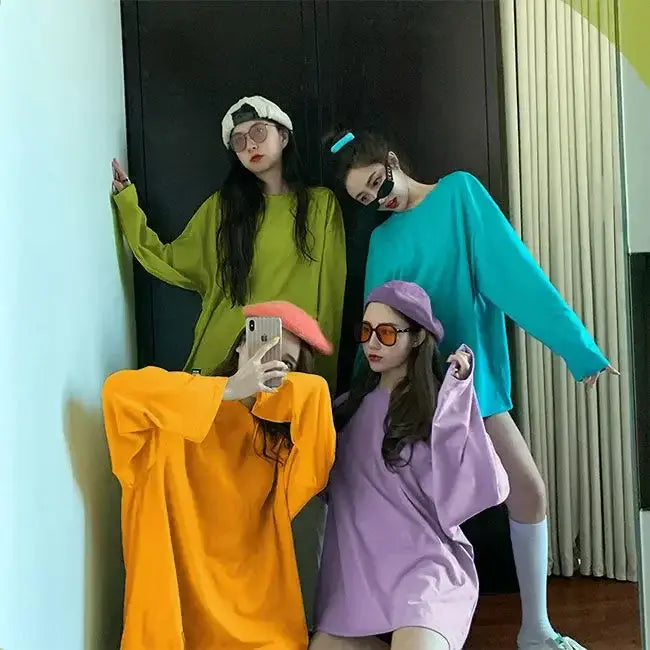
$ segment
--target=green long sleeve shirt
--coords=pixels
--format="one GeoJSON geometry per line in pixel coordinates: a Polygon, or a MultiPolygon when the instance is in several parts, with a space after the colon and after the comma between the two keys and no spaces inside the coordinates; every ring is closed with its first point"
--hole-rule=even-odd
{"type": "MultiPolygon", "coordinates": [[[[267,196],[265,212],[257,236],[250,280],[250,303],[278,300],[290,301],[317,319],[324,333],[334,345],[334,354],[327,358],[317,358],[317,371],[325,377],[334,392],[346,274],[345,235],[340,207],[333,194],[325,188],[311,188],[308,221],[311,237],[313,262],[304,260],[295,246],[293,209],[296,199],[291,195],[267,196]]],[[[198,292],[202,300],[202,309],[195,327],[193,344],[184,369],[200,368],[203,374],[209,373],[222,362],[244,324],[241,306],[233,307],[218,284],[216,238],[220,212],[218,193],[213,194],[202,204],[181,235],[170,243],[163,244],[154,231],[147,226],[146,216],[139,206],[135,185],[130,185],[114,196],[121,228],[134,255],[145,270],[161,280],[175,286],[198,292]]]]}

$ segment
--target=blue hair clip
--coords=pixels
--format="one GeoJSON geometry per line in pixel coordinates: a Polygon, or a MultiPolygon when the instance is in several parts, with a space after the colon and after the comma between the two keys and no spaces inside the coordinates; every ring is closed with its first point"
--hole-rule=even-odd
{"type": "Polygon", "coordinates": [[[334,144],[331,148],[331,153],[335,154],[337,153],[348,144],[354,140],[355,136],[350,132],[349,132],[341,138],[336,142],[334,144]]]}

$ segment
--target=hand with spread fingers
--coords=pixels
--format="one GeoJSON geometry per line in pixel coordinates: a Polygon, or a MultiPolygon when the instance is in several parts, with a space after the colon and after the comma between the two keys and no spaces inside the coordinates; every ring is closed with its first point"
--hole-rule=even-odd
{"type": "Polygon", "coordinates": [[[280,342],[278,338],[262,347],[240,368],[236,374],[229,378],[224,394],[223,400],[236,401],[243,400],[253,396],[260,392],[273,393],[277,390],[268,386],[266,382],[273,379],[284,379],[289,371],[287,365],[280,361],[273,361],[262,363],[263,357],[280,342]]]}
{"type": "Polygon", "coordinates": [[[620,372],[615,368],[610,365],[601,371],[592,375],[586,377],[581,381],[589,388],[594,386],[597,384],[598,380],[602,374],[608,374],[616,376],[620,376],[620,372]]]}
{"type": "Polygon", "coordinates": [[[131,182],[126,173],[122,168],[117,160],[113,158],[112,165],[113,177],[112,188],[114,193],[119,193],[126,187],[131,184],[131,182]]]}
{"type": "Polygon", "coordinates": [[[460,349],[448,357],[447,361],[453,368],[453,375],[458,379],[463,380],[467,378],[471,371],[471,358],[470,354],[460,349]]]}

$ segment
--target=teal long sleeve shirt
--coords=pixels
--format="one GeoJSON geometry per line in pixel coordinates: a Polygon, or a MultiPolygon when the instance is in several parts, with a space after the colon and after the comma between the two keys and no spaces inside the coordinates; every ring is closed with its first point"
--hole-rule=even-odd
{"type": "Polygon", "coordinates": [[[431,298],[433,310],[446,330],[440,349],[445,357],[464,343],[473,350],[475,357],[475,386],[481,411],[484,417],[510,410],[512,406],[510,368],[504,314],[564,359],[571,373],[579,381],[606,368],[609,364],[591,335],[548,278],[480,181],[467,172],[455,172],[443,178],[419,205],[408,211],[394,214],[372,233],[366,272],[365,295],[388,280],[414,281],[425,289],[431,298]]]}

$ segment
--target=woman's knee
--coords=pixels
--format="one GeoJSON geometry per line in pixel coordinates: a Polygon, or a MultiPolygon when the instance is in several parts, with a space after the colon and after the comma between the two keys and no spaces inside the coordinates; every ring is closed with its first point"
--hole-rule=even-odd
{"type": "Polygon", "coordinates": [[[341,647],[338,643],[338,639],[327,634],[323,633],[316,633],[312,639],[309,646],[309,650],[335,650],[341,647]]]}
{"type": "Polygon", "coordinates": [[[546,489],[541,475],[528,448],[522,435],[509,414],[503,413],[491,417],[486,420],[486,429],[506,471],[510,482],[510,494],[506,502],[512,519],[525,523],[534,523],[542,520],[545,516],[547,504],[546,495],[546,489]]]}
{"type": "Polygon", "coordinates": [[[537,468],[533,466],[529,471],[520,472],[514,477],[510,479],[510,494],[506,502],[512,519],[526,523],[535,523],[542,520],[546,516],[547,504],[547,496],[545,484],[537,468]]]}
{"type": "Polygon", "coordinates": [[[418,627],[411,627],[398,629],[394,632],[391,646],[391,650],[449,650],[450,645],[447,640],[442,634],[430,629],[418,627]]]}

